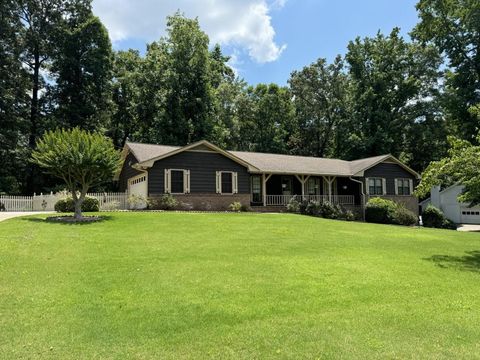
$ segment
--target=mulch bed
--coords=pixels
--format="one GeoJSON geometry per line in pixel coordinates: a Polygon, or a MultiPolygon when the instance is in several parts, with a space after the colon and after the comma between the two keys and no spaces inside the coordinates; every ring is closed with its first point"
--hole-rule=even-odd
{"type": "Polygon", "coordinates": [[[85,216],[80,219],[76,219],[72,216],[51,216],[53,217],[48,217],[47,216],[46,221],[50,222],[67,223],[73,223],[71,224],[80,223],[90,223],[104,220],[104,216],[85,216]]]}

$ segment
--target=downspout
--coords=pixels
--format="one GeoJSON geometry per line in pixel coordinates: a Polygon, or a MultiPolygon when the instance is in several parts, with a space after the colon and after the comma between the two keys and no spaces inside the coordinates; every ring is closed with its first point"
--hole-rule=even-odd
{"type": "Polygon", "coordinates": [[[354,182],[358,183],[362,186],[360,186],[361,190],[361,198],[362,198],[361,202],[362,210],[363,219],[365,222],[365,206],[364,201],[365,197],[364,190],[364,184],[362,181],[354,179],[351,177],[349,177],[350,180],[354,182]]]}

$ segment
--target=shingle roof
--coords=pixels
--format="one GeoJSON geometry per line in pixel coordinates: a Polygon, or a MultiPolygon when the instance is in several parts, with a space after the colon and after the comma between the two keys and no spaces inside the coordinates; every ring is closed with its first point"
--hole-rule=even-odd
{"type": "MultiPolygon", "coordinates": [[[[235,157],[257,168],[260,172],[275,173],[314,175],[324,175],[353,176],[374,165],[389,158],[394,158],[390,155],[384,155],[350,161],[335,159],[300,156],[265,153],[236,151],[226,151],[235,157]]],[[[171,152],[177,152],[182,147],[161,145],[127,142],[126,146],[133,152],[139,163],[167,155],[171,152]]],[[[415,172],[404,165],[403,166],[410,171],[415,172]]]]}
{"type": "Polygon", "coordinates": [[[179,149],[181,147],[175,146],[160,145],[150,144],[137,143],[131,142],[127,142],[127,145],[130,149],[139,162],[143,162],[159,156],[161,156],[175,150],[179,149]]]}

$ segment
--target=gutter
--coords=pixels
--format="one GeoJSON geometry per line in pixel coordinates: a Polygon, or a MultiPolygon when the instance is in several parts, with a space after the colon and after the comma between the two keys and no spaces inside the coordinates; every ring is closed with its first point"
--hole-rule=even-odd
{"type": "Polygon", "coordinates": [[[365,206],[364,202],[365,198],[364,188],[364,184],[362,181],[355,179],[353,179],[350,175],[349,179],[354,182],[359,183],[361,186],[362,205],[362,211],[363,219],[365,222],[365,206]]]}

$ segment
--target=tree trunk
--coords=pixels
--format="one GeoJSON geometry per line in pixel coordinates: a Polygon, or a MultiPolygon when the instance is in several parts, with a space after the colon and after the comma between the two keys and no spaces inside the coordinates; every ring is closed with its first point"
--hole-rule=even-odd
{"type": "Polygon", "coordinates": [[[72,191],[72,197],[74,201],[74,219],[77,220],[81,220],[83,217],[81,207],[84,201],[86,195],[86,191],[82,191],[80,195],[80,197],[78,197],[76,191],[72,191]]]}
{"type": "MultiPolygon", "coordinates": [[[[33,73],[32,84],[32,94],[30,108],[30,126],[28,142],[29,147],[31,152],[35,149],[36,143],[36,138],[38,130],[38,111],[39,113],[38,105],[39,101],[38,98],[40,79],[40,57],[38,49],[36,49],[34,55],[33,73]]],[[[37,190],[34,183],[35,173],[35,166],[32,164],[28,164],[28,169],[26,185],[27,191],[28,193],[32,193],[37,190]]]]}

